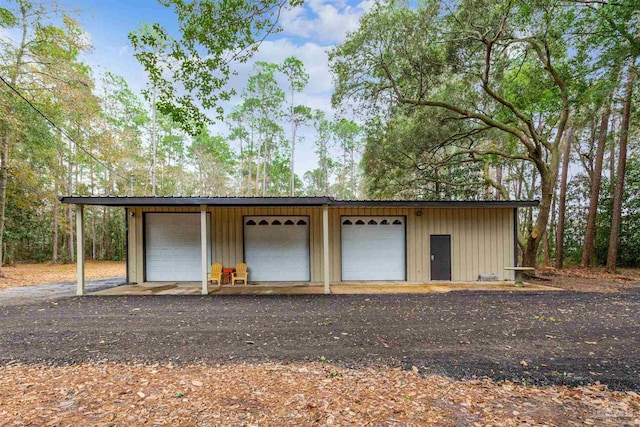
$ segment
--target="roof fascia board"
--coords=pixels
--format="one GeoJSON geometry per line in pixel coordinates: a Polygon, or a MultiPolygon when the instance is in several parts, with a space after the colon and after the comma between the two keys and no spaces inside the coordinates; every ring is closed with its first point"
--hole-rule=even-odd
{"type": "Polygon", "coordinates": [[[214,206],[321,206],[325,204],[331,204],[332,200],[328,198],[220,198],[198,197],[84,197],[65,196],[60,198],[61,202],[67,204],[110,206],[145,207],[154,206],[171,206],[176,207],[205,205],[214,206]]]}
{"type": "Polygon", "coordinates": [[[527,201],[426,201],[410,200],[400,201],[386,200],[382,201],[368,200],[336,200],[330,197],[303,197],[299,198],[279,197],[267,198],[233,197],[226,198],[204,197],[108,197],[92,196],[88,197],[74,196],[60,197],[61,202],[67,204],[132,207],[168,206],[177,207],[206,205],[213,206],[318,206],[327,205],[331,207],[398,207],[437,208],[441,207],[452,208],[496,208],[535,207],[539,205],[539,201],[535,200],[527,201]]]}

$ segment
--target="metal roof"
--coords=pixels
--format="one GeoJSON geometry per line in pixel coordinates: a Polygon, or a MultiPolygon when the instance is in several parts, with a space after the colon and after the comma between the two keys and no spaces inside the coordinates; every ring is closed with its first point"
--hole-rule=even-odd
{"type": "Polygon", "coordinates": [[[535,200],[525,201],[434,201],[412,200],[338,200],[331,197],[159,197],[145,196],[141,197],[117,196],[62,196],[59,201],[68,204],[129,207],[160,206],[195,206],[199,205],[220,206],[318,206],[326,205],[336,207],[437,207],[498,208],[535,207],[539,205],[539,201],[535,200]]]}

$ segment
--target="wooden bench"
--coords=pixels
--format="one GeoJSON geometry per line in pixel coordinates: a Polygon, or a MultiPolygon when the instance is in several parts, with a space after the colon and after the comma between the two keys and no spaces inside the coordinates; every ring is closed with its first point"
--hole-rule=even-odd
{"type": "Polygon", "coordinates": [[[505,267],[504,269],[508,271],[514,271],[515,273],[515,286],[522,287],[524,286],[523,277],[523,273],[526,272],[531,272],[535,271],[535,269],[531,267],[505,267]]]}

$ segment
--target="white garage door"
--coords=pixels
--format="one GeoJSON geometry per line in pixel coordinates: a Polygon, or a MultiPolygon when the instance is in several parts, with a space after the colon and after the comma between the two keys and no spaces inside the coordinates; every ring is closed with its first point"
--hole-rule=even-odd
{"type": "MultiPolygon", "coordinates": [[[[147,213],[144,218],[145,224],[145,257],[146,281],[201,281],[201,270],[200,213],[147,213]]],[[[210,220],[210,214],[207,214],[208,258],[209,267],[211,263],[210,220]]]]}
{"type": "Polygon", "coordinates": [[[244,218],[244,247],[246,263],[248,265],[250,281],[310,281],[309,260],[309,218],[305,216],[251,216],[244,218]]]}
{"type": "Polygon", "coordinates": [[[346,216],[341,218],[342,254],[342,280],[406,280],[405,251],[405,217],[366,216],[360,217],[346,216]]]}

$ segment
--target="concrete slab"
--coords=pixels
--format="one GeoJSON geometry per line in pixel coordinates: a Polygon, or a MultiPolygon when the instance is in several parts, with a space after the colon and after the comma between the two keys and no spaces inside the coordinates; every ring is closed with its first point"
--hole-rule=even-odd
{"type": "MultiPolygon", "coordinates": [[[[394,282],[343,282],[331,285],[331,293],[336,294],[385,294],[406,293],[410,294],[433,293],[444,293],[454,291],[474,290],[497,291],[553,291],[562,289],[530,284],[524,287],[517,287],[508,282],[490,282],[446,283],[442,282],[434,283],[394,282]]],[[[306,295],[323,294],[323,286],[319,284],[313,284],[293,282],[282,283],[239,285],[233,286],[225,285],[221,287],[215,286],[209,286],[209,295],[291,295],[302,294],[306,295]]],[[[199,282],[152,282],[140,284],[126,285],[88,293],[92,295],[201,295],[199,282]]]]}

